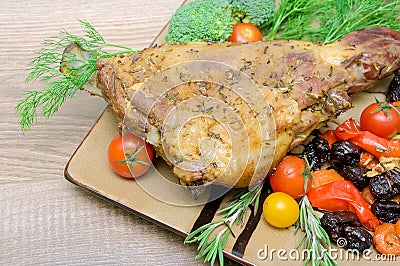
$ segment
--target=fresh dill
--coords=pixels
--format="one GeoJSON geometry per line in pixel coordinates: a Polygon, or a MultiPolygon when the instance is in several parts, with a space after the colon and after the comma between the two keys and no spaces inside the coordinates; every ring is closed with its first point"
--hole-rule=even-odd
{"type": "Polygon", "coordinates": [[[377,0],[345,0],[341,1],[331,0],[282,0],[278,9],[275,13],[272,19],[260,26],[260,30],[268,40],[277,39],[281,39],[304,40],[323,43],[330,43],[339,39],[344,35],[350,32],[374,26],[384,26],[395,30],[400,31],[399,15],[400,13],[400,0],[389,1],[377,0]]]}
{"type": "MultiPolygon", "coordinates": [[[[123,53],[138,52],[127,47],[106,43],[104,39],[94,27],[86,21],[80,20],[80,22],[83,27],[84,37],[72,34],[64,30],[60,32],[57,36],[51,37],[42,42],[43,48],[38,52],[34,54],[34,58],[30,61],[28,70],[29,72],[25,82],[31,82],[37,80],[44,86],[40,90],[28,91],[24,93],[24,98],[19,101],[16,106],[16,111],[20,118],[21,131],[25,132],[30,129],[38,116],[49,118],[57,111],[66,100],[72,98],[78,90],[82,90],[86,84],[97,70],[96,63],[99,58],[106,58],[123,53]],[[64,50],[72,44],[76,44],[84,56],[77,56],[75,53],[64,50]],[[104,51],[108,47],[112,47],[122,50],[115,53],[104,51]],[[40,108],[40,114],[38,114],[40,108]]],[[[95,92],[87,91],[93,95],[101,95],[95,92]]]]}
{"type": "Polygon", "coordinates": [[[184,243],[193,243],[198,242],[198,254],[195,259],[204,257],[204,262],[209,262],[213,266],[218,256],[219,264],[224,266],[224,260],[223,251],[226,245],[229,235],[231,234],[235,237],[232,230],[234,224],[242,226],[244,225],[249,206],[254,205],[254,213],[256,213],[258,209],[260,196],[264,184],[260,184],[254,190],[250,191],[246,188],[238,190],[237,194],[233,198],[231,204],[217,212],[219,214],[224,214],[223,218],[217,221],[205,224],[189,234],[185,239],[184,243]],[[222,229],[217,233],[213,233],[218,228],[222,229]]]}

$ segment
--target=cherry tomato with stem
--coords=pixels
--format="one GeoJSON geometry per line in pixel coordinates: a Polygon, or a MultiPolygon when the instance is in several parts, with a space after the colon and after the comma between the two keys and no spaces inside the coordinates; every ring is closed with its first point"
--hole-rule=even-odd
{"type": "Polygon", "coordinates": [[[385,102],[379,102],[377,99],[376,102],[371,104],[364,109],[361,114],[360,119],[360,126],[363,131],[368,131],[380,137],[385,138],[391,138],[400,132],[400,101],[391,103],[385,102]]]}
{"type": "Polygon", "coordinates": [[[299,207],[298,203],[289,195],[285,193],[281,192],[274,192],[268,196],[264,202],[263,207],[263,213],[265,218],[268,223],[275,227],[282,228],[288,227],[294,224],[297,220],[300,214],[299,207]]]}
{"type": "Polygon", "coordinates": [[[261,41],[262,39],[262,34],[258,28],[254,25],[250,23],[238,23],[233,26],[233,30],[232,34],[228,39],[229,42],[238,42],[242,43],[249,42],[261,41]]]}
{"type": "Polygon", "coordinates": [[[305,161],[299,157],[293,156],[286,156],[277,166],[275,171],[270,177],[270,184],[274,192],[283,192],[288,194],[294,198],[298,198],[304,195],[311,189],[312,185],[311,176],[307,165],[305,161]]]}
{"type": "Polygon", "coordinates": [[[123,136],[120,134],[113,138],[108,147],[108,160],[110,165],[115,172],[121,176],[127,178],[135,178],[140,176],[144,174],[149,169],[155,154],[153,147],[142,139],[130,133],[127,133],[123,136]]]}

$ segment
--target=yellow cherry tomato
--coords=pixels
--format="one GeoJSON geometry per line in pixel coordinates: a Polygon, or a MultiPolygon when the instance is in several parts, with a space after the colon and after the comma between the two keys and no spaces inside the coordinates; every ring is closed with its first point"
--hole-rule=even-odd
{"type": "Polygon", "coordinates": [[[269,195],[264,202],[263,207],[263,213],[265,218],[267,222],[273,226],[280,228],[288,227],[294,224],[297,220],[299,216],[299,206],[297,202],[289,195],[285,193],[281,192],[276,192],[269,195]]]}

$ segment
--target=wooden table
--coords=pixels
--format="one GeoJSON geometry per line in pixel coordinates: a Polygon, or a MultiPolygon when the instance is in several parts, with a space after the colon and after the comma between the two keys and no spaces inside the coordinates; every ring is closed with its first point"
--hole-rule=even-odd
{"type": "Polygon", "coordinates": [[[23,81],[27,75],[26,69],[32,53],[39,50],[41,41],[47,37],[57,34],[60,29],[65,29],[73,33],[80,33],[79,19],[88,20],[105,37],[106,41],[139,49],[149,46],[158,33],[183,0],[130,0],[95,1],[61,0],[48,1],[4,0],[0,3],[0,125],[0,265],[138,265],[202,265],[201,261],[195,259],[196,245],[183,245],[183,238],[112,205],[76,187],[65,180],[63,173],[65,165],[72,154],[106,106],[102,99],[88,96],[84,93],[78,93],[77,98],[69,101],[48,121],[41,119],[26,136],[21,133],[19,121],[14,108],[23,91],[38,89],[40,84],[28,84],[23,81]]]}

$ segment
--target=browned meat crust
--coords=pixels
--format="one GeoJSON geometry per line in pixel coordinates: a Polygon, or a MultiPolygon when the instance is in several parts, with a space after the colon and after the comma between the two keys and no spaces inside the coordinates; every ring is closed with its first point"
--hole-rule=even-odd
{"type": "MultiPolygon", "coordinates": [[[[221,153],[205,167],[200,170],[196,170],[179,167],[179,163],[182,159],[175,153],[174,141],[167,141],[173,157],[166,156],[161,123],[172,108],[193,97],[204,96],[225,100],[232,96],[226,91],[222,92],[212,83],[186,82],[185,77],[179,77],[185,84],[180,87],[172,89],[151,109],[149,105],[155,102],[150,90],[135,100],[132,96],[145,81],[162,70],[174,65],[195,60],[206,60],[224,63],[237,69],[252,79],[262,92],[266,101],[271,108],[276,127],[274,137],[276,148],[270,168],[279,162],[289,149],[297,145],[307,137],[311,131],[322,126],[330,119],[351,107],[351,101],[349,94],[371,87],[379,80],[390,75],[400,67],[400,33],[386,28],[376,27],[348,34],[339,41],[328,45],[323,45],[298,41],[281,41],[259,42],[243,44],[217,43],[167,44],[146,49],[140,53],[123,55],[98,61],[97,86],[101,89],[104,96],[121,119],[130,120],[130,125],[137,125],[136,133],[141,133],[156,149],[159,155],[173,166],[174,171],[184,184],[213,181],[216,177],[221,184],[229,184],[234,182],[222,172],[228,172],[226,164],[229,156],[226,152],[233,147],[223,136],[226,132],[215,125],[213,121],[205,119],[196,120],[193,125],[188,125],[187,130],[198,127],[195,133],[186,132],[186,153],[180,156],[191,156],[195,161],[200,145],[192,142],[197,138],[208,137],[218,131],[219,138],[214,138],[221,153]],[[143,111],[152,109],[148,114],[143,111]]],[[[249,160],[236,186],[241,187],[248,185],[254,172],[254,161],[249,160]]],[[[252,112],[230,98],[229,104],[234,105],[239,116],[243,118],[252,112]]],[[[246,129],[247,135],[257,130],[250,124],[246,129]]],[[[260,148],[255,143],[251,143],[250,154],[260,148]]],[[[248,123],[255,122],[247,116],[248,123]]]]}

